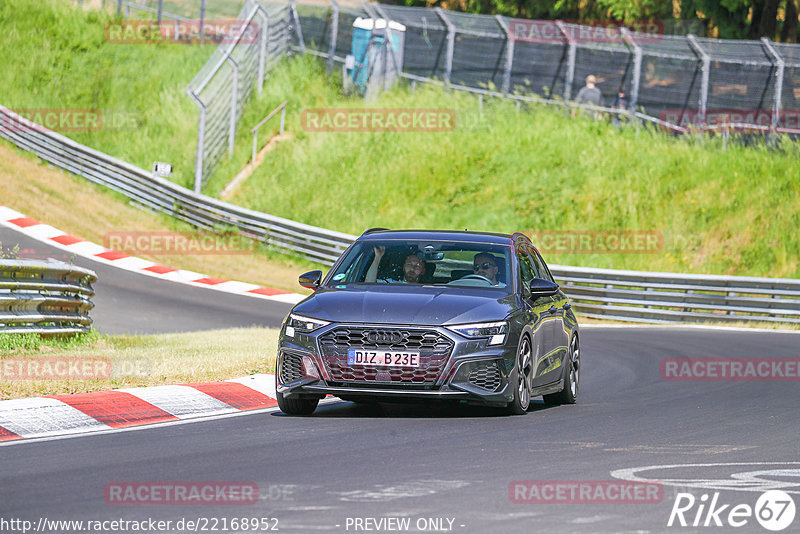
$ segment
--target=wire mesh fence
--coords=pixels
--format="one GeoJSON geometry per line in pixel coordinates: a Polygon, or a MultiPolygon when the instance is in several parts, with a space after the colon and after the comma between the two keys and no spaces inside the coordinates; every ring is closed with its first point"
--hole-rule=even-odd
{"type": "Polygon", "coordinates": [[[236,37],[220,45],[214,52],[209,60],[191,82],[186,90],[198,107],[198,135],[195,165],[194,191],[199,192],[223,158],[233,153],[236,128],[244,106],[255,86],[261,93],[264,79],[271,68],[288,52],[291,10],[287,4],[263,3],[247,0],[238,16],[242,30],[236,37]]]}
{"type": "Polygon", "coordinates": [[[437,8],[407,7],[369,2],[345,8],[333,1],[298,5],[299,27],[305,39],[305,50],[341,63],[349,51],[355,17],[383,17],[405,26],[403,59],[400,76],[416,81],[438,82],[457,89],[521,99],[566,104],[573,100],[589,75],[594,75],[603,96],[599,107],[620,108],[619,93],[625,93],[621,106],[626,113],[644,118],[676,132],[716,130],[720,128],[800,134],[798,103],[800,96],[800,45],[757,41],[733,41],[663,33],[667,24],[649,21],[626,28],[607,23],[581,24],[558,21],[541,21],[447,11],[437,8]]]}

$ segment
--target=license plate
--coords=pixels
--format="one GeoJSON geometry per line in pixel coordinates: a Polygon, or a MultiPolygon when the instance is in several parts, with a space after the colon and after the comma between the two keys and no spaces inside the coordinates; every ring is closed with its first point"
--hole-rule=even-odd
{"type": "Polygon", "coordinates": [[[348,365],[371,365],[395,367],[419,367],[419,353],[415,352],[355,349],[348,349],[348,365]]]}

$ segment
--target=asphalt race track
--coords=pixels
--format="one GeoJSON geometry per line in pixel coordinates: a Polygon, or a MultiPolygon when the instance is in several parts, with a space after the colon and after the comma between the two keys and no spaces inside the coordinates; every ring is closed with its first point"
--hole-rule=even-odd
{"type": "MultiPolygon", "coordinates": [[[[673,381],[662,379],[661,363],[664,358],[798,358],[799,333],[656,327],[587,327],[582,330],[582,374],[579,404],[548,408],[537,402],[526,416],[508,417],[489,409],[465,406],[361,405],[333,400],[322,404],[312,417],[287,417],[275,409],[201,421],[61,439],[13,442],[0,448],[0,518],[48,522],[54,520],[171,520],[167,527],[141,531],[108,524],[107,532],[187,532],[187,521],[199,521],[196,530],[210,532],[265,532],[276,527],[283,532],[452,532],[475,533],[566,532],[727,532],[733,527],[667,527],[678,492],[689,493],[701,503],[717,498],[718,504],[754,506],[762,491],[774,482],[800,502],[800,398],[797,381],[673,381]],[[136,482],[168,484],[185,481],[256,483],[260,494],[255,504],[123,505],[105,500],[107,486],[136,482]],[[515,481],[576,483],[582,481],[617,482],[632,475],[663,483],[657,502],[513,502],[515,481]],[[255,529],[230,526],[232,520],[271,518],[255,529]]],[[[98,272],[96,322],[104,331],[172,331],[247,324],[278,324],[288,305],[223,294],[209,300],[204,291],[156,280],[78,259],[98,272]]],[[[752,516],[737,532],[767,532],[752,516]]],[[[21,523],[0,525],[1,532],[20,532],[21,523]]],[[[696,506],[685,513],[690,525],[700,509],[696,506]]],[[[799,516],[785,532],[800,531],[799,516]]],[[[48,532],[77,532],[76,527],[44,530],[48,532]]],[[[0,238],[6,246],[10,231],[0,230],[0,238]]]]}
{"type": "Polygon", "coordinates": [[[96,294],[92,299],[96,307],[90,312],[95,327],[103,334],[147,334],[194,331],[236,327],[260,326],[279,327],[292,305],[257,298],[241,296],[203,288],[197,288],[119,269],[109,265],[77,256],[73,258],[66,252],[33,239],[22,233],[0,226],[0,241],[4,249],[13,249],[16,244],[29,255],[41,259],[51,257],[94,270],[99,277],[94,287],[96,294]]]}

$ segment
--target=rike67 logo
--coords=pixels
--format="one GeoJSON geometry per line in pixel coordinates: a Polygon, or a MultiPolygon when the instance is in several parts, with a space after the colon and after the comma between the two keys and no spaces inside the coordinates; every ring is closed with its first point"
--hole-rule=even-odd
{"type": "Polygon", "coordinates": [[[737,528],[747,525],[754,517],[761,526],[770,531],[782,531],[792,524],[796,513],[795,503],[789,494],[781,490],[770,490],[762,494],[756,501],[754,506],[745,503],[733,504],[720,502],[720,492],[715,492],[711,497],[706,492],[699,499],[690,493],[678,493],[668,520],[667,526],[698,527],[724,526],[737,528]]]}

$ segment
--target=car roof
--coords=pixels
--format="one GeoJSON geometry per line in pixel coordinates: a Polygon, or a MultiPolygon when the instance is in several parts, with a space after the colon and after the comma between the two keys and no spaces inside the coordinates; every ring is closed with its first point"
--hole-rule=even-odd
{"type": "Polygon", "coordinates": [[[438,241],[445,241],[466,242],[494,244],[509,244],[513,243],[513,236],[508,234],[481,232],[460,231],[448,230],[419,230],[415,229],[399,230],[389,230],[377,229],[367,232],[357,239],[360,241],[405,240],[420,240],[428,239],[438,241]]]}

